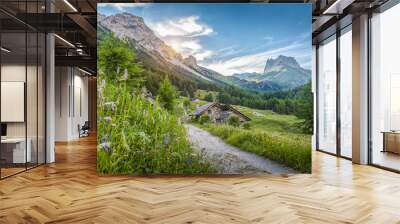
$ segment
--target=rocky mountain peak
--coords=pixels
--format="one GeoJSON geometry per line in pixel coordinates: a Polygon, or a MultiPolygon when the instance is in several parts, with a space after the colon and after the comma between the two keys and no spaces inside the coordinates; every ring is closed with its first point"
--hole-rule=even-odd
{"type": "Polygon", "coordinates": [[[273,71],[279,71],[285,67],[300,68],[301,68],[299,64],[294,57],[285,56],[283,55],[279,55],[278,57],[274,59],[272,58],[268,59],[265,66],[264,70],[264,74],[273,71]]]}
{"type": "Polygon", "coordinates": [[[185,64],[192,67],[196,67],[197,65],[197,61],[195,57],[191,55],[189,56],[183,60],[185,64]]]}
{"type": "Polygon", "coordinates": [[[167,45],[158,37],[155,34],[145,23],[143,18],[138,16],[133,15],[128,13],[121,13],[112,15],[102,19],[100,22],[100,24],[112,31],[118,38],[123,39],[128,38],[136,41],[139,45],[143,47],[150,52],[157,52],[163,57],[169,60],[180,60],[181,56],[177,53],[169,46],[167,45]]]}

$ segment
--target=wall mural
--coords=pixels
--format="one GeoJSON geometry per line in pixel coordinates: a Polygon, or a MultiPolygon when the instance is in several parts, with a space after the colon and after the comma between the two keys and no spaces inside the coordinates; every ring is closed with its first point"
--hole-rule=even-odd
{"type": "Polygon", "coordinates": [[[313,125],[313,96],[311,90],[311,4],[253,4],[101,3],[98,7],[98,132],[97,171],[106,174],[262,174],[311,173],[311,136],[313,125]]]}

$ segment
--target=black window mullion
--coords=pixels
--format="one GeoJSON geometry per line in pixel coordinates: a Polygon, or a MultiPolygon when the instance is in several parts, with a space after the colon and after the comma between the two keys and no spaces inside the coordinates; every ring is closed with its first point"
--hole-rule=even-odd
{"type": "Polygon", "coordinates": [[[341,31],[338,29],[336,33],[336,152],[337,156],[341,157],[341,110],[340,106],[341,100],[340,94],[341,92],[340,86],[341,82],[341,74],[340,53],[340,41],[341,31]]]}
{"type": "MultiPolygon", "coordinates": [[[[25,130],[25,170],[27,170],[27,157],[28,159],[27,152],[28,145],[27,138],[27,77],[28,67],[27,69],[28,63],[28,28],[26,22],[25,29],[25,85],[24,92],[25,90],[24,96],[25,94],[24,107],[24,112],[25,130]]],[[[25,21],[27,21],[27,0],[25,2],[25,21]]]]}
{"type": "MultiPolygon", "coordinates": [[[[36,32],[36,55],[37,59],[36,64],[36,166],[40,165],[39,164],[39,34],[40,33],[36,32]]],[[[39,13],[39,1],[37,0],[36,3],[36,12],[39,13]]]]}
{"type": "Polygon", "coordinates": [[[316,117],[315,115],[316,123],[316,132],[315,130],[316,136],[316,149],[319,150],[319,45],[316,45],[316,64],[315,69],[316,67],[316,74],[315,72],[316,78],[315,77],[316,83],[316,101],[315,99],[316,107],[316,117]]]}

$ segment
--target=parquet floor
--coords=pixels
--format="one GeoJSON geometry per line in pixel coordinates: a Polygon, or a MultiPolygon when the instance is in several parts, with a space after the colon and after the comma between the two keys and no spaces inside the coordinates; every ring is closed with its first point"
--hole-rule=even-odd
{"type": "Polygon", "coordinates": [[[101,176],[95,172],[96,151],[94,138],[87,138],[81,141],[57,145],[57,163],[40,167],[7,179],[0,181],[0,223],[179,223],[342,223],[400,223],[400,175],[368,166],[351,165],[351,162],[318,152],[313,153],[313,175],[308,175],[253,177],[155,177],[101,176]]]}

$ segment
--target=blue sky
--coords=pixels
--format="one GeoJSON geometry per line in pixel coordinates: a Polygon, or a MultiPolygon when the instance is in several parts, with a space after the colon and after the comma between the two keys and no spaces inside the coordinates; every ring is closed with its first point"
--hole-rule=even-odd
{"type": "Polygon", "coordinates": [[[109,15],[124,12],[143,17],[146,24],[164,41],[185,57],[192,54],[198,60],[198,64],[219,72],[224,75],[230,75],[234,73],[251,72],[262,72],[268,58],[272,58],[282,55],[295,57],[303,67],[310,69],[311,65],[311,4],[209,4],[203,3],[197,4],[157,3],[103,3],[98,6],[99,13],[109,15]]]}

